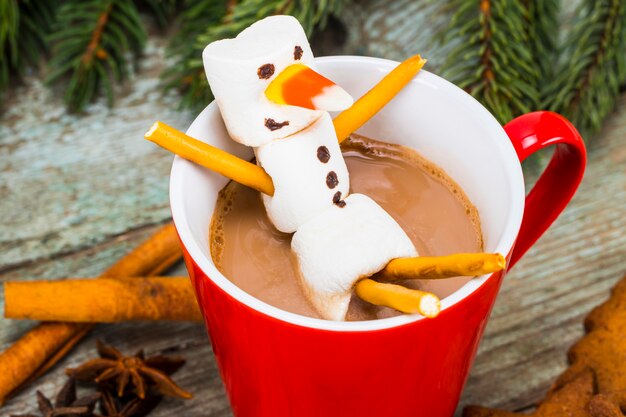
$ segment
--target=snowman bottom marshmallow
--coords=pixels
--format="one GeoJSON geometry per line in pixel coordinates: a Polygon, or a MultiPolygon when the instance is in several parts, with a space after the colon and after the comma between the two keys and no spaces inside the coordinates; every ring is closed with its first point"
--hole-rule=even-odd
{"type": "Polygon", "coordinates": [[[414,257],[418,254],[413,244],[404,231],[390,215],[372,199],[362,194],[352,194],[345,198],[345,205],[330,207],[299,227],[292,239],[291,246],[299,264],[302,283],[306,296],[321,316],[329,320],[344,320],[348,309],[354,284],[360,279],[374,274],[384,268],[390,260],[401,257],[414,257]]]}

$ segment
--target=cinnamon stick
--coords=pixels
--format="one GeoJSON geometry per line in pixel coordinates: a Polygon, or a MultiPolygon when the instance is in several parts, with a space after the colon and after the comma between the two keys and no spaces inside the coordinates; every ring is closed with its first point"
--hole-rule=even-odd
{"type": "Polygon", "coordinates": [[[12,319],[26,319],[48,321],[96,322],[114,322],[140,320],[177,320],[200,321],[201,317],[189,278],[185,277],[145,277],[140,279],[129,278],[72,279],[48,281],[17,281],[5,283],[5,317],[12,319]]]}
{"type": "MultiPolygon", "coordinates": [[[[40,376],[54,365],[82,339],[94,325],[90,323],[41,323],[24,335],[0,355],[0,407],[7,397],[29,382],[40,376]]],[[[173,223],[169,223],[159,229],[148,239],[102,274],[108,277],[135,275],[140,276],[158,274],[173,265],[183,256],[173,223]]]]}
{"type": "Polygon", "coordinates": [[[58,346],[62,345],[74,334],[76,326],[69,326],[64,323],[48,323],[44,326],[39,326],[24,335],[0,355],[0,390],[0,404],[2,404],[5,397],[25,380],[58,349],[58,346]]]}

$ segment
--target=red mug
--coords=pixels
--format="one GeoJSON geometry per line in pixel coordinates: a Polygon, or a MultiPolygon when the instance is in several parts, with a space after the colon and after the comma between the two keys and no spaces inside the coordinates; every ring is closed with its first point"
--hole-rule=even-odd
{"type": "MultiPolygon", "coordinates": [[[[284,311],[260,301],[235,286],[216,269],[209,252],[208,232],[217,194],[228,180],[177,156],[171,172],[170,201],[175,224],[184,249],[185,259],[235,417],[408,416],[450,417],[454,413],[505,271],[475,278],[442,301],[442,312],[436,319],[426,319],[418,315],[406,315],[374,321],[338,322],[309,318],[284,311]]],[[[427,71],[421,71],[411,83],[358,132],[373,138],[412,147],[445,170],[461,186],[480,213],[486,251],[506,254],[510,269],[550,225],[573,196],[583,176],[586,159],[585,145],[577,131],[566,119],[552,112],[536,112],[521,116],[502,128],[484,107],[458,87],[427,71]],[[526,198],[520,162],[539,149],[556,144],[552,161],[526,198]]],[[[317,59],[317,69],[358,98],[398,63],[382,59],[344,56],[317,59]]],[[[216,104],[212,102],[191,125],[187,134],[245,158],[253,156],[251,150],[233,142],[227,135],[216,104]]]]}

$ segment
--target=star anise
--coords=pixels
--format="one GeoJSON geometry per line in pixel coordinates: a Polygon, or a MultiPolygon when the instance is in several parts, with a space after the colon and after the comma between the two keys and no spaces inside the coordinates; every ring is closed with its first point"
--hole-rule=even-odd
{"type": "MultiPolygon", "coordinates": [[[[77,399],[76,392],[75,380],[70,378],[56,395],[54,404],[38,390],[36,394],[37,396],[38,407],[42,417],[62,417],[66,416],[77,417],[87,417],[92,415],[95,405],[100,397],[100,393],[96,393],[77,399]]],[[[22,415],[13,415],[10,417],[39,417],[34,414],[24,414],[22,415]]]]}
{"type": "Polygon", "coordinates": [[[160,355],[146,358],[141,350],[133,356],[125,356],[115,348],[98,341],[97,348],[100,358],[90,360],[76,368],[66,370],[67,374],[81,382],[94,382],[101,386],[107,386],[113,383],[118,396],[122,397],[128,389],[132,386],[136,395],[141,399],[145,399],[147,391],[152,388],[163,395],[187,399],[192,398],[192,394],[179,387],[169,376],[185,364],[185,360],[180,357],[168,357],[160,355]]]}
{"type": "Polygon", "coordinates": [[[160,396],[150,396],[144,400],[137,398],[133,399],[124,405],[121,405],[119,401],[108,391],[104,391],[101,398],[100,407],[104,415],[94,414],[94,417],[141,417],[145,416],[153,410],[163,398],[160,396]]]}

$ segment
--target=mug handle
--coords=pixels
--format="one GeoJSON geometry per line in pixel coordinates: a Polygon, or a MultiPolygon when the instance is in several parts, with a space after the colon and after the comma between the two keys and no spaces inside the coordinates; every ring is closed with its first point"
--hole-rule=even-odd
{"type": "Polygon", "coordinates": [[[523,217],[518,237],[507,269],[512,268],[515,264],[549,227],[563,210],[575,193],[582,179],[586,164],[586,149],[581,136],[574,126],[561,115],[548,111],[537,111],[520,116],[506,124],[504,128],[512,143],[521,162],[537,151],[552,145],[556,145],[552,158],[545,170],[526,197],[523,217]]]}

